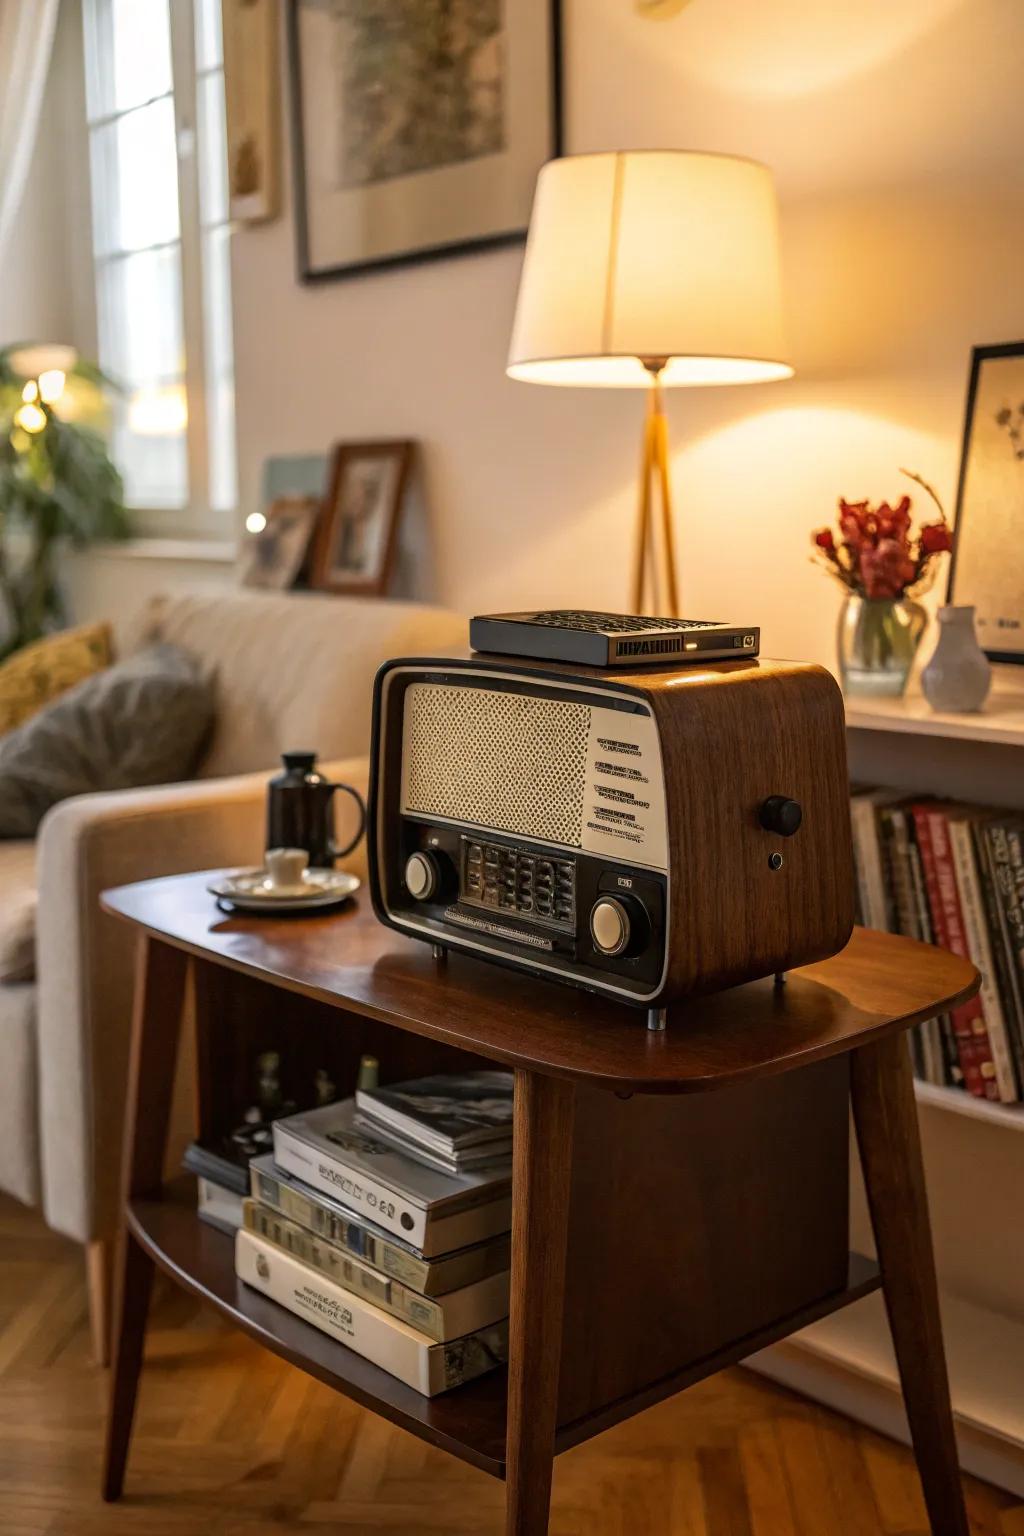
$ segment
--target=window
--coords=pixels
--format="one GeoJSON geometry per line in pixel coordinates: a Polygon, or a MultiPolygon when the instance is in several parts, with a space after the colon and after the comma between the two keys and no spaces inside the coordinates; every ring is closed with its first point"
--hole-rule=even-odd
{"type": "Polygon", "coordinates": [[[86,77],[99,361],[125,391],[114,407],[113,454],[123,475],[129,506],[154,513],[153,531],[196,532],[225,530],[236,498],[226,136],[220,0],[88,0],[84,8],[86,77]]]}

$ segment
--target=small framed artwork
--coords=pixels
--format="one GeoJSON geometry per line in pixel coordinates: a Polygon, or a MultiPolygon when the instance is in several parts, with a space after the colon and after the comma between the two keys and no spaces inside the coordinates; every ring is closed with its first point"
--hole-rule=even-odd
{"type": "Polygon", "coordinates": [[[947,602],[975,606],[979,642],[992,661],[1024,664],[1024,554],[1020,535],[1024,522],[1024,341],[1010,344],[975,347],[972,356],[958,492],[953,554],[947,602]]]}
{"type": "Polygon", "coordinates": [[[324,501],[312,564],[311,583],[314,588],[343,594],[380,595],[385,594],[395,558],[398,522],[412,461],[413,443],[407,439],[376,442],[339,444],[335,450],[328,493],[324,501]]]}
{"type": "Polygon", "coordinates": [[[302,571],[317,527],[321,504],[320,497],[287,495],[278,497],[267,506],[261,527],[257,516],[252,527],[243,536],[239,556],[239,582],[243,587],[286,590],[295,585],[302,571]]]}
{"type": "Polygon", "coordinates": [[[222,0],[222,18],[227,132],[229,206],[231,219],[253,223],[276,217],[280,210],[279,60],[277,0],[222,0]]]}
{"type": "Polygon", "coordinates": [[[304,281],[341,277],[373,268],[511,243],[525,238],[537,174],[543,163],[561,151],[560,0],[287,0],[299,274],[304,281]]]}

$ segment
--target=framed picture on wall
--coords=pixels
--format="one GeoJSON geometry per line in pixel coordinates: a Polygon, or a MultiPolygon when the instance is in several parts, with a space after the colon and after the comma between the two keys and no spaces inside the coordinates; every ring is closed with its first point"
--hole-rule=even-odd
{"type": "Polygon", "coordinates": [[[275,0],[222,0],[222,16],[230,218],[253,223],[275,217],[280,209],[279,78],[279,15],[275,0]]]}
{"type": "Polygon", "coordinates": [[[287,0],[299,276],[305,280],[337,278],[374,268],[516,242],[525,237],[537,173],[545,161],[561,153],[560,0],[287,0]]]}
{"type": "Polygon", "coordinates": [[[412,461],[413,442],[405,440],[339,444],[334,451],[329,488],[322,510],[312,562],[311,585],[316,589],[345,594],[376,596],[385,594],[395,558],[398,522],[412,461]]]}
{"type": "Polygon", "coordinates": [[[953,560],[950,571],[948,602],[975,606],[978,640],[992,661],[1024,664],[1024,546],[1021,535],[1024,524],[1024,341],[1001,345],[975,347],[972,357],[958,491],[953,560]]]}

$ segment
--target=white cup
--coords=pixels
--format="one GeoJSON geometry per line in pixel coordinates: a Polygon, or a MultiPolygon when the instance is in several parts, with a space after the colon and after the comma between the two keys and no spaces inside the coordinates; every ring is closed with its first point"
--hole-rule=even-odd
{"type": "Polygon", "coordinates": [[[265,860],[269,883],[272,888],[292,887],[301,884],[308,867],[308,854],[306,850],[291,848],[278,848],[267,850],[265,860]]]}

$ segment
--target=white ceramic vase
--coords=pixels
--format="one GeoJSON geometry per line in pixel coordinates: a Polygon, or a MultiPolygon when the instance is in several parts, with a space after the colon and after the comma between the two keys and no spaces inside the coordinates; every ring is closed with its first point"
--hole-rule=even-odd
{"type": "Polygon", "coordinates": [[[977,641],[974,622],[974,606],[945,606],[938,610],[939,637],[935,650],[921,673],[922,689],[933,710],[961,713],[979,711],[985,703],[991,686],[991,665],[977,641]]]}

